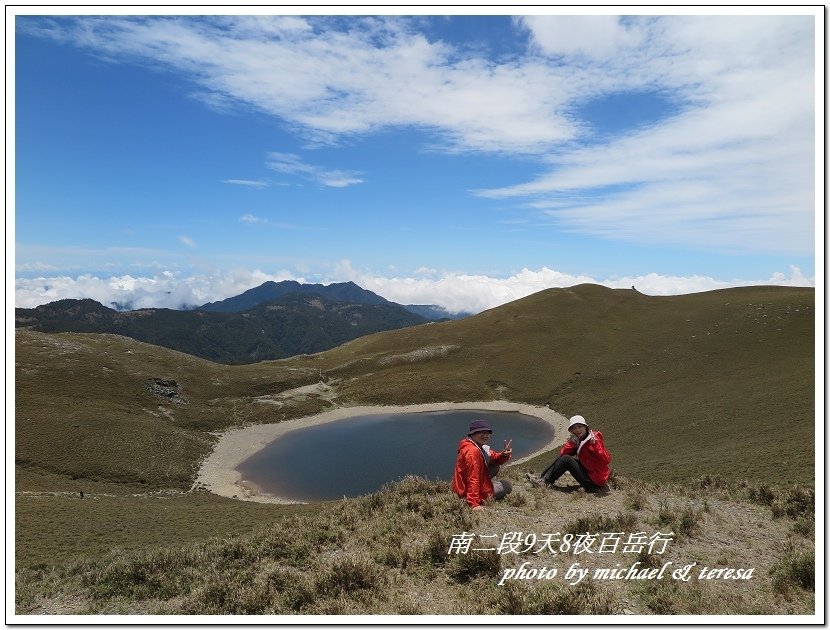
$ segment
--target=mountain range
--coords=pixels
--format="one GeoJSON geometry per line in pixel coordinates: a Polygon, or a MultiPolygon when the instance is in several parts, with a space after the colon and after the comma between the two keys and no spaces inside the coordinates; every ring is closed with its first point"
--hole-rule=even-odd
{"type": "Polygon", "coordinates": [[[16,327],[25,327],[42,332],[77,332],[117,334],[221,363],[231,364],[250,363],[324,351],[366,334],[426,323],[426,319],[392,303],[360,304],[333,301],[313,293],[289,293],[276,300],[260,303],[240,312],[181,311],[169,309],[144,309],[122,312],[111,309],[93,300],[61,300],[31,309],[16,309],[16,327]]]}
{"type": "Polygon", "coordinates": [[[280,282],[268,281],[241,294],[219,301],[206,303],[194,309],[206,312],[241,312],[260,304],[277,300],[291,293],[316,294],[332,301],[372,305],[382,304],[399,306],[428,320],[437,321],[452,319],[461,319],[472,314],[468,312],[453,313],[442,307],[435,305],[400,305],[390,301],[371,291],[362,288],[353,282],[333,283],[328,285],[316,284],[305,284],[290,280],[280,282]]]}
{"type": "Polygon", "coordinates": [[[329,285],[315,284],[305,284],[290,280],[278,282],[267,281],[261,285],[245,291],[238,295],[220,301],[210,302],[199,306],[195,310],[206,312],[242,312],[259,305],[268,302],[276,301],[291,293],[306,294],[316,294],[330,301],[360,304],[394,304],[384,298],[370,291],[363,289],[353,282],[335,283],[329,285]]]}

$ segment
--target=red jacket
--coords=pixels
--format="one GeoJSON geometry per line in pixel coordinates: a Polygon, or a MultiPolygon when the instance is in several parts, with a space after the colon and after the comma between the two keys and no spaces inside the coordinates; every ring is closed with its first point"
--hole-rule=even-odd
{"type": "MultiPolygon", "coordinates": [[[[459,497],[464,498],[471,507],[476,507],[482,505],[486,499],[494,494],[494,488],[487,470],[487,464],[479,447],[473,440],[467,437],[461,440],[458,445],[458,454],[455,466],[452,489],[459,497]]],[[[491,464],[502,465],[510,459],[510,455],[490,449],[491,464]]]]}
{"type": "Polygon", "coordinates": [[[612,458],[605,448],[601,432],[591,430],[591,436],[582,441],[580,445],[570,439],[564,444],[560,451],[560,455],[575,455],[578,460],[587,470],[590,478],[596,485],[601,486],[605,485],[610,476],[609,464],[612,458]]]}

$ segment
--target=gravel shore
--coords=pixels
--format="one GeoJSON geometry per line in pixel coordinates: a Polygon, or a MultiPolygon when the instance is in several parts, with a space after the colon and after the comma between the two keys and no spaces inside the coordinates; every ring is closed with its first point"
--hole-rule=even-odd
{"type": "Polygon", "coordinates": [[[260,493],[254,486],[245,482],[236,468],[240,463],[278,438],[291,431],[346,418],[375,414],[408,413],[472,409],[486,411],[501,411],[516,412],[540,418],[554,426],[555,436],[553,441],[538,451],[512,463],[520,463],[560,443],[566,431],[567,419],[551,409],[504,401],[480,401],[474,402],[453,403],[449,402],[398,406],[366,406],[342,407],[319,414],[273,424],[256,425],[239,429],[233,429],[218,435],[219,439],[213,451],[202,463],[195,484],[221,496],[268,503],[295,503],[287,499],[260,493]]]}

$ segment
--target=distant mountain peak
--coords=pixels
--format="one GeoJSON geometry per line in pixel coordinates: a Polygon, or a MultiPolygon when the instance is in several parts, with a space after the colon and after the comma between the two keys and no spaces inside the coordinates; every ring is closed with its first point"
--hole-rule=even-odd
{"type": "Polygon", "coordinates": [[[278,300],[290,293],[311,293],[319,295],[326,299],[337,302],[349,302],[357,304],[392,304],[388,300],[372,292],[362,288],[351,281],[326,285],[318,284],[303,284],[293,280],[278,281],[267,281],[256,287],[249,289],[238,295],[222,300],[205,304],[195,309],[200,311],[217,312],[242,312],[263,303],[278,300]]]}

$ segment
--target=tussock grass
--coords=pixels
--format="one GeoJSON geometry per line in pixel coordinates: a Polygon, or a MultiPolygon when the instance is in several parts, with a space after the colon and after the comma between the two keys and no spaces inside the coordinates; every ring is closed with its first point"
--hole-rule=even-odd
{"type": "MultiPolygon", "coordinates": [[[[794,612],[809,610],[814,597],[806,580],[809,572],[794,543],[758,579],[737,585],[682,583],[632,583],[587,580],[574,586],[560,580],[517,580],[498,585],[503,570],[516,562],[557,563],[557,556],[502,555],[489,551],[449,553],[451,539],[462,532],[498,532],[500,526],[532,528],[546,499],[558,505],[551,516],[556,522],[578,506],[555,493],[538,497],[536,506],[523,509],[502,503],[489,505],[483,513],[474,513],[450,492],[449,484],[410,477],[368,496],[325,504],[325,508],[311,514],[287,515],[245,534],[131,551],[117,551],[103,557],[56,566],[41,565],[17,571],[16,607],[19,613],[53,610],[74,613],[301,615],[340,614],[618,614],[627,607],[646,614],[774,613],[780,605],[794,612]]],[[[657,519],[662,506],[645,507],[639,512],[607,513],[610,498],[589,496],[577,503],[584,516],[564,522],[559,531],[640,531],[644,522],[657,519]]],[[[670,546],[671,555],[607,556],[609,565],[639,561],[643,568],[656,567],[668,559],[677,562],[693,557],[710,567],[735,560],[726,554],[733,546],[706,550],[687,537],[670,546]]],[[[711,508],[716,521],[727,518],[743,504],[737,502],[711,508]]],[[[604,559],[594,556],[562,556],[560,564],[580,560],[588,566],[604,559]]],[[[783,532],[787,524],[768,516],[770,523],[783,532]]],[[[698,527],[710,529],[714,525],[703,519],[698,527]]]]}
{"type": "Polygon", "coordinates": [[[626,493],[625,504],[627,508],[633,511],[640,511],[647,507],[650,502],[646,493],[643,489],[638,488],[631,490],[626,493]]]}
{"type": "Polygon", "coordinates": [[[573,588],[547,584],[530,586],[522,583],[511,583],[496,594],[491,603],[494,613],[510,615],[609,615],[619,612],[620,605],[609,592],[591,583],[580,584],[573,588]]]}
{"type": "Polygon", "coordinates": [[[630,531],[635,525],[637,521],[636,515],[631,512],[620,512],[613,516],[600,513],[596,513],[586,516],[580,517],[573,521],[566,523],[563,527],[563,532],[575,535],[593,532],[609,532],[630,531]]]}
{"type": "Polygon", "coordinates": [[[454,555],[446,565],[449,576],[456,582],[465,583],[479,578],[488,579],[494,579],[498,577],[501,567],[501,556],[488,551],[472,551],[466,554],[454,555]]]}
{"type": "Polygon", "coordinates": [[[814,488],[795,487],[790,487],[774,498],[770,505],[773,516],[780,517],[785,515],[791,518],[810,517],[814,515],[815,509],[815,492],[814,488]]]}
{"type": "Polygon", "coordinates": [[[773,587],[777,592],[788,595],[793,587],[798,587],[810,591],[815,591],[815,552],[811,549],[798,549],[792,546],[788,547],[770,571],[773,581],[773,587]]]}
{"type": "Polygon", "coordinates": [[[674,532],[677,536],[681,537],[691,538],[699,532],[706,512],[705,508],[697,508],[687,503],[681,506],[667,500],[665,500],[660,503],[659,511],[655,520],[656,525],[664,529],[669,529],[674,532]]]}
{"type": "Polygon", "coordinates": [[[814,518],[806,517],[799,517],[794,522],[792,528],[792,532],[812,539],[815,535],[815,522],[814,518]]]}

